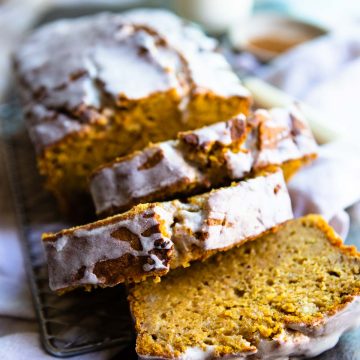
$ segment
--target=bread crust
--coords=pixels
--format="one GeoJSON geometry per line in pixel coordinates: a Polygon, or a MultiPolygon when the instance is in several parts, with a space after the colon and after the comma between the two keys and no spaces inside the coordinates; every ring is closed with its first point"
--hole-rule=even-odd
{"type": "Polygon", "coordinates": [[[227,185],[232,181],[241,179],[275,165],[282,166],[286,180],[290,179],[299,169],[314,160],[317,154],[317,146],[305,118],[298,108],[287,109],[258,110],[246,119],[245,116],[241,115],[225,122],[221,122],[195,130],[179,133],[177,139],[150,145],[145,149],[101,166],[92,173],[89,183],[91,193],[97,213],[100,217],[124,211],[139,203],[170,199],[187,196],[205,191],[209,189],[227,185]]]}
{"type": "Polygon", "coordinates": [[[139,282],[148,277],[157,278],[166,274],[171,269],[187,265],[196,260],[204,260],[220,251],[224,251],[254,239],[260,235],[292,217],[291,203],[281,170],[275,169],[271,172],[265,172],[253,178],[181,201],[177,200],[159,203],[140,204],[129,211],[94,223],[61,231],[56,234],[44,234],[43,239],[48,262],[50,283],[51,290],[62,292],[78,287],[84,287],[88,289],[92,286],[113,286],[123,282],[139,282]]]}

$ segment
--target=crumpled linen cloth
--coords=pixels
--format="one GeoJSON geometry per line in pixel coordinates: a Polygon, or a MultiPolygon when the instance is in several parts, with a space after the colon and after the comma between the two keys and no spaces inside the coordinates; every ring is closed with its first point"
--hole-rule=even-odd
{"type": "Polygon", "coordinates": [[[294,48],[276,59],[267,66],[256,69],[256,74],[264,80],[278,87],[288,94],[312,106],[325,117],[327,122],[334,128],[338,128],[340,133],[356,141],[360,132],[359,109],[360,79],[360,21],[342,28],[336,29],[324,36],[294,48]]]}
{"type": "Polygon", "coordinates": [[[343,27],[334,29],[326,35],[299,46],[280,56],[268,65],[255,70],[257,76],[279,88],[288,94],[311,106],[322,114],[332,129],[338,129],[340,140],[335,143],[322,146],[320,150],[320,156],[313,166],[300,172],[290,184],[290,191],[294,206],[295,215],[311,212],[320,213],[331,223],[340,235],[345,237],[349,229],[350,220],[348,213],[342,210],[360,200],[360,189],[358,185],[360,162],[358,155],[360,149],[358,137],[360,133],[359,99],[360,89],[360,22],[355,22],[343,27]]]}

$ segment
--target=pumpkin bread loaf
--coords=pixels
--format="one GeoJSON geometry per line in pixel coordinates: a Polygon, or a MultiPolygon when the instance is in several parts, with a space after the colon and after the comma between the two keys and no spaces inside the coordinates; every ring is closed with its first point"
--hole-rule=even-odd
{"type": "Polygon", "coordinates": [[[284,171],[286,180],[290,178],[298,169],[316,157],[317,146],[310,129],[301,112],[296,106],[288,110],[284,109],[258,110],[246,119],[244,115],[240,115],[226,122],[220,122],[197,130],[178,133],[177,139],[151,145],[143,150],[118,159],[97,169],[91,176],[90,187],[92,196],[98,215],[109,215],[127,210],[132,206],[142,202],[156,201],[191,195],[207,189],[226,185],[235,180],[239,180],[262,169],[274,165],[281,165],[284,171]]]}
{"type": "Polygon", "coordinates": [[[47,188],[55,194],[64,209],[78,198],[74,195],[88,192],[86,179],[94,168],[104,163],[148,145],[150,141],[155,142],[174,138],[178,132],[228,119],[240,113],[248,113],[250,105],[250,96],[221,54],[216,52],[217,42],[203,34],[200,30],[165,10],[147,10],[141,9],[119,14],[108,13],[80,18],[56,21],[37,30],[27,39],[16,53],[15,66],[24,103],[28,129],[37,151],[39,170],[45,178],[47,188]]]}
{"type": "Polygon", "coordinates": [[[139,204],[128,212],[101,220],[94,223],[62,231],[56,234],[44,234],[43,239],[48,262],[50,285],[51,289],[61,292],[77,287],[112,286],[122,282],[138,282],[149,276],[154,277],[164,276],[172,268],[187,266],[192,260],[205,259],[216,252],[225,250],[253,239],[283,222],[292,218],[291,204],[284,179],[281,170],[275,170],[241,182],[181,201],[181,200],[159,203],[139,204]]]}
{"type": "Polygon", "coordinates": [[[360,324],[360,258],[354,247],[345,246],[332,229],[320,216],[311,215],[303,218],[288,221],[273,232],[228,252],[217,254],[203,263],[195,263],[190,268],[173,270],[158,283],[147,281],[130,286],[129,300],[138,335],[136,347],[140,359],[181,359],[185,360],[212,359],[284,359],[314,356],[334,346],[343,332],[360,324]]]}

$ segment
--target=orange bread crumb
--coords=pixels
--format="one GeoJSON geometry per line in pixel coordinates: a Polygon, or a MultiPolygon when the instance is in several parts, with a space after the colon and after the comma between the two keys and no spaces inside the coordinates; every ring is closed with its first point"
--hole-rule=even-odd
{"type": "Polygon", "coordinates": [[[158,284],[148,281],[130,287],[129,299],[138,334],[136,348],[139,356],[151,356],[168,359],[199,359],[200,355],[207,359],[237,355],[254,359],[274,359],[292,356],[314,356],[335,344],[341,333],[357,324],[360,318],[360,257],[354,247],[344,246],[332,228],[320,216],[310,215],[299,219],[288,221],[274,232],[230,251],[217,254],[203,263],[197,263],[186,269],[177,269],[165,277],[158,284]]]}

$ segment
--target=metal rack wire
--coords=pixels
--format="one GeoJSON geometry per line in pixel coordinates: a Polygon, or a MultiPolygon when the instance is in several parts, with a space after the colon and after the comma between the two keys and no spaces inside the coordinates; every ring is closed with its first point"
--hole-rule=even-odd
{"type": "Polygon", "coordinates": [[[120,287],[109,289],[95,290],[91,292],[75,291],[60,297],[49,290],[47,268],[41,242],[41,233],[48,231],[55,231],[71,225],[64,220],[58,212],[54,199],[43,189],[41,180],[37,172],[34,151],[25,131],[18,103],[14,102],[0,106],[0,115],[5,143],[6,161],[14,196],[18,223],[24,248],[26,266],[35,307],[40,326],[42,342],[46,351],[55,356],[62,357],[74,356],[112,346],[117,346],[119,350],[133,344],[134,336],[124,288],[120,287]]]}

